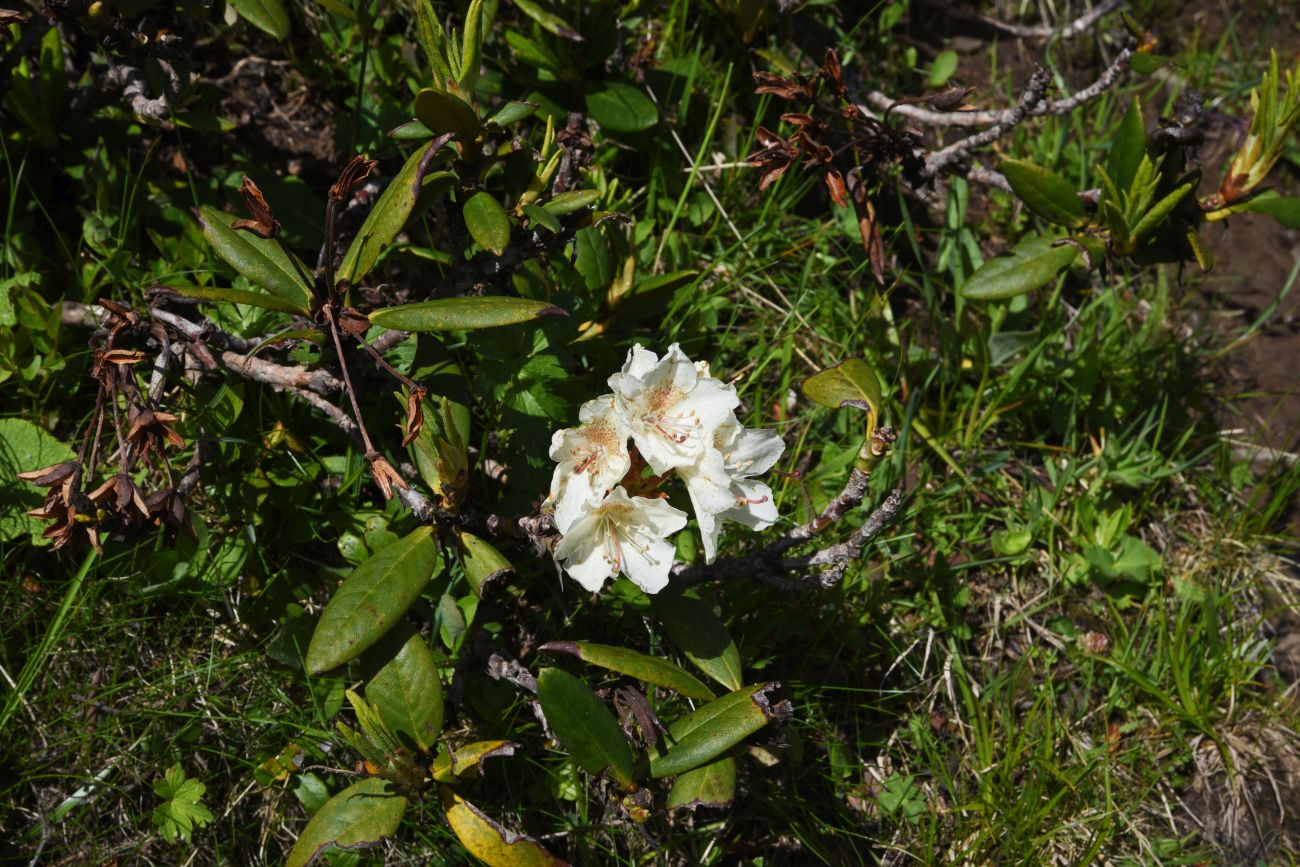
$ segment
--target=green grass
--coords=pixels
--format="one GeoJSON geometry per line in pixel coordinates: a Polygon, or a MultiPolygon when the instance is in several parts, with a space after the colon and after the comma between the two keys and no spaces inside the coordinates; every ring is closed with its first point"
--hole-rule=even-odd
{"type": "MultiPolygon", "coordinates": [[[[1288,863],[1300,842],[1288,794],[1300,798],[1300,755],[1294,685],[1272,667],[1279,630],[1295,629],[1293,505],[1300,468],[1252,464],[1218,434],[1233,401],[1224,368],[1266,319],[1229,328],[1196,313],[1198,279],[1189,271],[1121,265],[1008,302],[975,304],[956,293],[980,261],[1032,224],[1008,196],[952,180],[945,207],[934,210],[887,187],[878,200],[896,265],[876,288],[852,219],[834,208],[813,176],[793,170],[763,194],[743,161],[760,123],[775,129],[785,104],[753,95],[748,70],[802,62],[837,42],[869,84],[903,95],[925,87],[905,61],[904,23],[882,32],[880,11],[841,21],[813,7],[745,47],[728,12],[652,3],[658,55],[646,78],[664,117],[651,133],[595,136],[587,184],[635,221],[612,229],[638,274],[698,270],[696,282],[611,324],[601,339],[549,348],[502,336],[470,348],[399,350],[405,371],[453,360],[478,381],[475,447],[513,459],[501,506],[526,511],[543,494],[552,465],[538,457],[554,428],[568,425],[635,341],[660,350],[674,340],[739,387],[745,424],[781,429],[788,447],[771,480],[786,526],[812,518],[841,487],[862,441],[863,415],[815,408],[797,394],[803,378],[852,354],[869,360],[886,388],[882,419],[902,436],[870,484],[874,499],[905,483],[905,510],[836,587],[793,592],[742,580],[707,588],[740,648],[748,681],[779,681],[793,715],[740,746],[738,797],[729,810],[666,815],[660,785],[648,823],[629,822],[609,784],[579,771],[548,741],[523,693],[483,674],[490,653],[505,652],[537,671],[536,645],[563,637],[621,644],[680,659],[637,593],[622,584],[595,599],[580,593],[523,543],[501,543],[519,574],[480,601],[463,644],[448,639],[437,592],[417,603],[412,618],[437,648],[454,740],[515,740],[515,756],[492,761],[465,794],[495,819],[580,864],[1087,864],[1288,863]],[[564,378],[514,378],[542,350],[557,352],[564,378]],[[521,418],[514,396],[532,388],[553,417],[521,418]],[[488,435],[517,424],[503,444],[488,435]]],[[[315,619],[356,552],[371,550],[413,526],[400,507],[381,502],[355,449],[303,402],[248,381],[193,378],[171,392],[211,448],[200,491],[191,502],[199,540],[112,539],[93,561],[16,538],[0,542],[3,766],[0,859],[48,863],[279,864],[323,798],[349,784],[358,758],[333,731],[355,677],[306,675],[302,661],[315,619]],[[214,820],[187,844],[163,840],[151,821],[155,783],[174,762],[203,784],[214,820]],[[280,779],[259,769],[294,743],[304,763],[280,779]]],[[[112,105],[69,121],[55,152],[6,132],[6,246],[0,278],[39,271],[32,305],[110,297],[144,307],[144,288],[218,265],[185,224],[189,205],[221,201],[244,166],[265,158],[235,135],[141,126],[112,105]],[[88,129],[110,146],[75,144],[88,129]]],[[[335,139],[400,165],[384,131],[404,118],[418,70],[402,59],[404,18],[360,30],[325,4],[296,10],[301,29],[286,46],[241,29],[227,59],[262,51],[295,65],[341,112],[335,139]]],[[[86,331],[64,326],[42,342],[4,326],[7,380],[0,415],[28,417],[67,441],[83,422],[90,393],[86,331]]],[[[1026,125],[998,146],[1087,186],[1131,97],[1162,106],[1168,92],[1136,78],[1083,113],[1026,125]]],[[[1230,22],[1223,34],[1181,33],[1185,78],[1239,114],[1268,49],[1230,22]]],[[[334,856],[331,864],[472,863],[430,796],[380,849],[334,856]]],[[[517,278],[557,286],[584,316],[600,309],[566,253],[517,278]]],[[[530,92],[505,44],[490,41],[485,92],[513,98],[530,92]]],[[[400,418],[390,382],[361,372],[372,429],[391,435],[400,418]]],[[[439,279],[433,243],[424,258],[393,252],[379,268],[395,285],[439,279]]],[[[274,333],[277,316],[219,305],[211,318],[240,335],[274,333]]],[[[1014,101],[1011,73],[999,68],[979,94],[982,105],[1014,101]]],[[[448,230],[431,215],[411,246],[448,230]]],[[[722,550],[742,551],[753,539],[730,531],[722,550]]],[[[671,720],[682,701],[658,696],[656,708],[671,720]]],[[[496,490],[478,467],[473,490],[496,490]]],[[[306,167],[310,184],[337,168],[306,167]]],[[[463,594],[457,571],[442,588],[463,594]]]]}

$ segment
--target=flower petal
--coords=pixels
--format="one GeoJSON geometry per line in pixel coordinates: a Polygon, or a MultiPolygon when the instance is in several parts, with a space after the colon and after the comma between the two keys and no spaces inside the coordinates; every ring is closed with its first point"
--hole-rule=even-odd
{"type": "MultiPolygon", "coordinates": [[[[630,580],[648,594],[656,593],[668,584],[670,571],[674,561],[675,549],[673,544],[664,539],[655,539],[643,546],[636,546],[625,543],[623,547],[623,570],[630,580]]],[[[684,519],[684,513],[680,513],[684,519]]]]}

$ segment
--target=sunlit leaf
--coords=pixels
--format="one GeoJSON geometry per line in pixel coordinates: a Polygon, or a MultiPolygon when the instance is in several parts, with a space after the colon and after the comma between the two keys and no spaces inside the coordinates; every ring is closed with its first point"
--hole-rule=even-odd
{"type": "Polygon", "coordinates": [[[687,697],[702,700],[711,700],[714,696],[707,686],[692,675],[667,660],[655,658],[631,649],[582,641],[561,640],[545,643],[538,649],[545,651],[570,654],[589,663],[651,684],[669,689],[687,697]]]}
{"type": "MultiPolygon", "coordinates": [[[[292,261],[275,240],[262,239],[246,232],[233,230],[230,224],[239,218],[207,205],[198,208],[196,214],[202,233],[220,257],[242,275],[293,305],[295,310],[305,312],[309,309],[311,298],[309,289],[298,270],[303,263],[292,261]]],[[[302,268],[305,275],[311,273],[302,268]]]]}
{"type": "Polygon", "coordinates": [[[407,806],[406,797],[389,793],[387,781],[372,776],[353,784],[331,798],[311,819],[291,851],[286,863],[288,867],[309,867],[327,848],[354,849],[375,846],[395,833],[407,806]]]}
{"type": "Polygon", "coordinates": [[[466,531],[461,531],[459,535],[464,567],[467,579],[476,594],[481,595],[484,586],[515,570],[512,565],[493,545],[466,531]]]}
{"type": "Polygon", "coordinates": [[[278,40],[284,41],[290,33],[290,18],[281,0],[230,0],[231,4],[239,15],[259,29],[278,40]]]}
{"type": "Polygon", "coordinates": [[[354,570],[334,594],[321,616],[308,649],[307,668],[312,674],[318,674],[348,662],[379,640],[405,613],[431,578],[439,560],[437,543],[430,527],[422,526],[373,555],[354,570]]]}
{"type": "Polygon", "coordinates": [[[496,197],[485,191],[479,191],[471,196],[465,201],[462,211],[466,226],[477,244],[499,256],[503,253],[510,241],[512,226],[510,218],[496,197]]]}
{"type": "Polygon", "coordinates": [[[1057,236],[1030,235],[1010,250],[986,260],[967,281],[962,290],[963,297],[974,300],[998,300],[1010,298],[1039,288],[1049,283],[1074,262],[1080,253],[1076,247],[1066,244],[1054,246],[1057,236]]]}
{"type": "Polygon", "coordinates": [[[1059,175],[1045,168],[1026,161],[1010,159],[1002,162],[999,168],[1010,184],[1014,193],[1033,211],[1047,221],[1068,227],[1083,222],[1084,209],[1072,184],[1059,175]]]}
{"type": "Polygon", "coordinates": [[[766,694],[778,685],[769,683],[760,685],[744,687],[705,705],[670,726],[666,749],[662,743],[650,752],[650,774],[654,779],[683,773],[711,761],[768,723],[775,714],[766,694]]]}
{"type": "Polygon", "coordinates": [[[450,786],[442,785],[439,790],[448,823],[459,840],[471,854],[492,867],[567,867],[567,863],[548,852],[539,842],[530,837],[508,831],[485,815],[477,807],[462,799],[450,786]]]}
{"type": "Polygon", "coordinates": [[[416,118],[435,134],[452,133],[463,145],[471,146],[477,137],[480,125],[477,114],[471,106],[459,97],[444,90],[432,88],[424,88],[417,94],[414,107],[416,118]]]}
{"type": "Polygon", "coordinates": [[[434,300],[379,309],[369,315],[371,324],[397,330],[422,332],[489,328],[529,322],[545,316],[568,315],[566,310],[546,302],[513,297],[491,296],[476,296],[434,300]]]}
{"type": "Polygon", "coordinates": [[[724,807],[730,805],[735,798],[736,778],[736,760],[728,756],[713,761],[682,774],[675,780],[666,802],[667,809],[694,809],[701,806],[710,807],[724,807]]]}
{"type": "Polygon", "coordinates": [[[658,123],[658,111],[653,101],[640,89],[632,84],[613,80],[607,80],[586,94],[587,111],[603,128],[615,132],[634,132],[649,129],[658,123]]]}
{"type": "Polygon", "coordinates": [[[613,714],[601,699],[578,679],[559,669],[545,667],[538,676],[538,699],[554,734],[576,763],[588,773],[599,774],[607,771],[613,779],[626,789],[634,783],[634,758],[630,747],[613,714]]]}
{"type": "Polygon", "coordinates": [[[442,728],[444,711],[442,684],[434,657],[424,638],[419,633],[412,633],[397,652],[366,684],[364,697],[378,709],[384,721],[392,731],[407,735],[421,750],[428,751],[433,747],[442,728]]]}

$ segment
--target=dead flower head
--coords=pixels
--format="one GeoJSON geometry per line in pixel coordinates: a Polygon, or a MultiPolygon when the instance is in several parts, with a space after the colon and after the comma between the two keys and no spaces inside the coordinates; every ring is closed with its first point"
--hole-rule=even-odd
{"type": "Polygon", "coordinates": [[[237,220],[231,224],[231,229],[248,231],[264,239],[273,239],[279,235],[281,227],[273,215],[259,188],[248,176],[244,176],[239,191],[252,218],[237,220]]]}
{"type": "Polygon", "coordinates": [[[370,177],[377,166],[377,162],[358,155],[354,157],[342,171],[337,182],[329,190],[330,198],[337,202],[346,202],[353,191],[370,177]]]}
{"type": "Polygon", "coordinates": [[[132,405],[128,415],[130,426],[126,437],[136,448],[141,456],[152,450],[161,456],[164,442],[176,447],[184,446],[184,440],[171,425],[180,420],[176,414],[145,409],[141,411],[132,405]]]}
{"type": "Polygon", "coordinates": [[[385,458],[377,454],[366,456],[370,463],[370,470],[374,480],[384,494],[385,499],[391,499],[393,488],[405,490],[409,487],[407,482],[385,458]]]}

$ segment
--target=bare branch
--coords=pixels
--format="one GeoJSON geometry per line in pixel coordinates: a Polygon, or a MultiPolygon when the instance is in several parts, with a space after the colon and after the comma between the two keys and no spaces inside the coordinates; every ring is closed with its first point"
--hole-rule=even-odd
{"type": "Polygon", "coordinates": [[[1125,47],[1096,81],[1065,99],[1053,101],[1046,98],[1051,75],[1044,69],[1040,68],[1034,72],[1026,89],[1017,105],[1007,111],[989,128],[961,140],[927,156],[923,173],[926,177],[933,177],[961,162],[974,150],[987,145],[1007,135],[1026,119],[1043,115],[1064,115],[1095,99],[1115,84],[1127,66],[1133,49],[1125,47]]]}
{"type": "Polygon", "coordinates": [[[1061,27],[1053,27],[1046,24],[1024,25],[1002,21],[954,6],[943,0],[921,0],[924,4],[940,10],[954,19],[979,24],[1022,39],[1044,40],[1053,39],[1068,39],[1089,33],[1102,17],[1117,9],[1123,4],[1123,0],[1103,0],[1085,14],[1061,27]]]}

